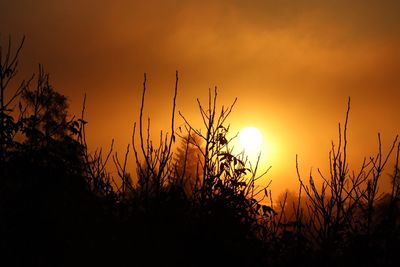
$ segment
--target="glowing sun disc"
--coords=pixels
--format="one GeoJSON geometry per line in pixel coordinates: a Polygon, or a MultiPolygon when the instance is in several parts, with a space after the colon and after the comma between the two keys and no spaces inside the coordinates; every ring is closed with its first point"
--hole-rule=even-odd
{"type": "Polygon", "coordinates": [[[238,138],[239,138],[239,142],[246,152],[258,152],[261,150],[261,146],[263,142],[261,132],[255,127],[247,127],[240,130],[238,138]]]}

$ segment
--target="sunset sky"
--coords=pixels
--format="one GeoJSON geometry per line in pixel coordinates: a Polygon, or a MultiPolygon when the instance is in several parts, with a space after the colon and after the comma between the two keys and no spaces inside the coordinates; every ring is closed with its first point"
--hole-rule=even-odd
{"type": "MultiPolygon", "coordinates": [[[[41,62],[49,73],[54,87],[69,98],[72,113],[79,114],[84,93],[87,92],[87,113],[89,142],[93,149],[99,146],[107,147],[113,137],[116,141],[117,148],[120,152],[130,141],[133,122],[137,120],[144,72],[148,75],[148,91],[145,114],[151,117],[153,131],[169,130],[170,116],[176,69],[180,75],[177,109],[200,128],[200,116],[197,111],[196,98],[205,101],[210,87],[218,86],[218,103],[228,105],[238,96],[238,101],[230,120],[234,132],[248,125],[260,128],[268,148],[264,153],[264,164],[273,166],[267,178],[273,180],[272,189],[296,188],[295,155],[299,155],[300,167],[305,176],[313,168],[326,166],[331,140],[337,141],[337,123],[345,118],[347,97],[352,99],[349,127],[349,151],[352,162],[358,164],[363,157],[375,154],[377,146],[377,132],[382,133],[384,148],[389,146],[400,129],[400,1],[319,1],[315,0],[281,1],[266,0],[262,1],[182,1],[84,0],[80,1],[62,0],[0,0],[0,31],[2,44],[10,34],[15,46],[25,34],[26,40],[20,62],[21,72],[19,78],[25,78],[37,70],[37,64],[41,62]]],[[[177,127],[183,122],[177,119],[177,127]]],[[[385,171],[392,172],[391,166],[385,171]]]]}

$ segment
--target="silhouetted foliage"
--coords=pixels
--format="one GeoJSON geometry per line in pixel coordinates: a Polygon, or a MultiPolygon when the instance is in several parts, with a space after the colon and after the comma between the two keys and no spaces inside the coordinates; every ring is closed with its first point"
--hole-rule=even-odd
{"type": "Polygon", "coordinates": [[[151,140],[150,118],[145,129],[143,121],[148,76],[144,77],[139,123],[134,125],[132,141],[122,158],[113,149],[114,141],[106,153],[101,149],[90,152],[86,141],[85,96],[80,119],[68,115],[68,100],[51,86],[48,76],[41,65],[37,75],[13,88],[10,82],[16,75],[23,40],[14,53],[10,42],[5,50],[0,49],[0,87],[1,91],[0,130],[0,248],[2,265],[7,266],[219,266],[339,266],[348,265],[385,266],[396,265],[400,236],[399,142],[396,137],[385,155],[382,151],[381,138],[378,134],[378,151],[376,155],[365,160],[355,173],[351,171],[347,157],[347,129],[350,107],[349,103],[343,130],[339,123],[339,141],[337,146],[333,144],[329,156],[330,170],[328,176],[318,169],[319,179],[311,173],[307,183],[301,176],[297,159],[299,193],[286,192],[279,196],[275,205],[269,187],[258,187],[257,182],[265,173],[257,174],[258,162],[252,166],[244,154],[235,154],[232,149],[227,121],[236,101],[227,107],[217,108],[217,90],[209,90],[207,105],[197,102],[203,126],[197,130],[181,112],[178,113],[186,123],[177,130],[174,123],[178,85],[178,72],[172,102],[171,133],[161,132],[158,142],[151,140]],[[378,187],[391,154],[396,154],[391,191],[380,196],[378,187]],[[136,177],[127,172],[131,147],[134,153],[136,177]],[[118,176],[111,176],[106,167],[111,158],[118,176]],[[176,147],[177,136],[181,140],[176,147]]]}

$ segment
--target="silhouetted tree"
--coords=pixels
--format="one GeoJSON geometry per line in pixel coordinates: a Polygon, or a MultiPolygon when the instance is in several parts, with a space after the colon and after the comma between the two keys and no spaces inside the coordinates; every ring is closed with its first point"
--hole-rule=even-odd
{"type": "Polygon", "coordinates": [[[69,129],[67,124],[68,106],[66,97],[55,91],[49,83],[49,75],[45,73],[43,67],[39,65],[39,71],[37,81],[36,88],[33,90],[28,87],[25,88],[22,93],[22,100],[25,101],[24,120],[26,124],[26,128],[29,128],[29,132],[27,132],[28,138],[32,138],[41,131],[45,138],[61,139],[66,135],[69,129]]]}
{"type": "Polygon", "coordinates": [[[53,89],[49,82],[48,76],[40,66],[36,80],[36,87],[33,91],[30,87],[32,79],[22,83],[13,91],[9,87],[18,70],[18,57],[23,41],[15,54],[11,52],[10,43],[5,57],[1,57],[1,113],[0,133],[1,145],[0,186],[0,233],[2,240],[0,244],[3,257],[2,261],[12,260],[12,266],[51,266],[57,265],[57,261],[65,261],[64,254],[68,249],[68,242],[75,243],[85,227],[85,222],[92,204],[90,194],[86,185],[84,174],[84,168],[83,148],[78,140],[79,130],[79,123],[73,119],[67,121],[67,99],[53,89]],[[10,97],[6,99],[5,90],[10,97]]]}
{"type": "Polygon", "coordinates": [[[29,83],[31,81],[22,81],[14,91],[10,91],[10,83],[17,74],[18,72],[18,57],[21,51],[24,41],[24,37],[15,52],[13,52],[11,41],[11,37],[8,38],[8,46],[4,50],[2,44],[0,44],[0,166],[4,160],[5,155],[8,148],[13,146],[13,140],[17,130],[17,123],[12,113],[15,112],[15,102],[29,83]]]}

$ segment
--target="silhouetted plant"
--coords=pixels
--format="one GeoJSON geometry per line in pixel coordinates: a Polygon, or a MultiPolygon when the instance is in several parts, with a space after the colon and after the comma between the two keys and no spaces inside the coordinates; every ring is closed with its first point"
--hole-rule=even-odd
{"type": "Polygon", "coordinates": [[[400,141],[397,146],[397,150],[396,155],[395,164],[391,182],[392,185],[391,196],[392,201],[400,201],[400,168],[399,164],[400,160],[400,141]]]}
{"type": "Polygon", "coordinates": [[[158,147],[150,138],[150,119],[148,119],[147,132],[146,138],[144,137],[143,116],[143,112],[144,108],[147,78],[146,74],[144,75],[143,90],[140,112],[139,123],[139,140],[140,148],[143,158],[143,162],[142,163],[135,145],[136,127],[136,122],[134,125],[132,141],[132,144],[135,156],[138,178],[138,183],[141,194],[146,198],[151,195],[159,195],[164,187],[172,176],[172,169],[171,165],[172,153],[172,146],[175,141],[174,124],[176,103],[176,99],[178,88],[178,72],[176,72],[176,78],[172,109],[171,124],[171,135],[165,134],[161,131],[158,147]]]}
{"type": "Polygon", "coordinates": [[[3,161],[5,156],[6,150],[14,145],[13,141],[17,131],[17,123],[12,115],[15,110],[15,102],[29,84],[30,80],[21,82],[14,91],[9,93],[7,98],[6,92],[12,90],[9,88],[11,80],[18,74],[18,57],[21,51],[25,38],[23,38],[15,52],[12,51],[11,38],[10,36],[8,40],[8,45],[3,55],[3,47],[0,43],[0,165],[3,161]]]}
{"type": "Polygon", "coordinates": [[[78,141],[79,123],[73,119],[68,120],[68,106],[66,98],[54,90],[49,82],[48,76],[40,65],[36,80],[36,87],[31,89],[33,78],[21,84],[14,89],[8,86],[14,84],[12,80],[17,72],[18,55],[22,47],[23,40],[16,53],[12,55],[10,42],[4,61],[1,61],[2,92],[1,99],[1,135],[0,202],[0,233],[2,237],[1,248],[4,263],[11,258],[16,266],[36,265],[49,266],[64,258],[64,249],[68,243],[74,241],[84,228],[91,200],[84,176],[83,148],[78,141]],[[11,97],[6,99],[5,91],[11,97]]]}
{"type": "Polygon", "coordinates": [[[253,169],[243,154],[235,155],[232,150],[231,143],[232,139],[228,139],[229,126],[225,127],[224,125],[232,110],[235,104],[236,100],[228,108],[222,107],[220,113],[217,113],[216,103],[217,97],[217,92],[215,88],[213,95],[209,90],[208,105],[205,109],[197,99],[199,109],[205,129],[204,134],[200,129],[195,129],[181,113],[180,114],[185,121],[188,132],[199,137],[204,145],[202,152],[203,160],[199,162],[202,164],[202,177],[198,177],[196,185],[193,194],[194,200],[206,208],[207,212],[216,213],[222,212],[219,208],[216,210],[212,210],[217,207],[232,211],[233,220],[238,220],[243,226],[244,235],[257,235],[257,230],[261,225],[263,229],[267,229],[266,224],[272,221],[275,211],[271,207],[261,203],[255,197],[260,193],[266,192],[265,188],[257,188],[254,182],[266,174],[257,175],[258,161],[253,169]]]}
{"type": "Polygon", "coordinates": [[[322,249],[324,252],[336,257],[359,236],[372,237],[376,227],[376,222],[374,226],[374,217],[376,213],[376,202],[380,200],[382,196],[378,194],[378,185],[386,165],[393,151],[397,144],[398,136],[394,139],[393,143],[386,154],[383,154],[380,135],[378,133],[378,151],[376,156],[364,160],[358,172],[350,172],[347,157],[347,127],[350,108],[350,98],[349,100],[343,132],[339,123],[339,143],[337,149],[332,142],[332,149],[329,155],[330,171],[327,177],[318,169],[319,176],[322,182],[319,190],[316,184],[315,179],[311,173],[308,185],[304,182],[299,173],[298,161],[296,157],[296,163],[298,174],[298,178],[300,185],[300,191],[304,191],[307,197],[306,202],[308,216],[301,218],[301,225],[306,225],[303,229],[308,237],[316,244],[318,249],[322,249]]]}
{"type": "Polygon", "coordinates": [[[84,97],[82,109],[81,116],[78,120],[73,121],[72,126],[72,130],[77,136],[77,140],[82,148],[84,165],[84,175],[88,186],[93,193],[100,197],[107,197],[116,198],[116,197],[112,183],[113,179],[108,172],[106,166],[113,151],[114,140],[112,140],[109,150],[104,159],[103,154],[103,148],[98,149],[91,153],[88,147],[86,137],[86,126],[87,122],[84,117],[85,113],[86,105],[86,94],[84,97]]]}

